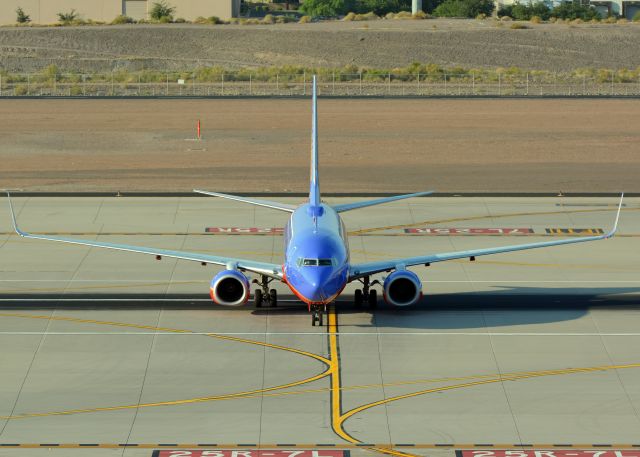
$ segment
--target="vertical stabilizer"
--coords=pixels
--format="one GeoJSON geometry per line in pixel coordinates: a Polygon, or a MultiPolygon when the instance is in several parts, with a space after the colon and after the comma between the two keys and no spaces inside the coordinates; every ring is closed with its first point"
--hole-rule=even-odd
{"type": "Polygon", "coordinates": [[[312,140],[311,155],[310,178],[310,186],[309,201],[312,206],[320,206],[320,194],[318,174],[318,140],[317,107],[317,92],[316,75],[313,76],[312,103],[312,140]]]}

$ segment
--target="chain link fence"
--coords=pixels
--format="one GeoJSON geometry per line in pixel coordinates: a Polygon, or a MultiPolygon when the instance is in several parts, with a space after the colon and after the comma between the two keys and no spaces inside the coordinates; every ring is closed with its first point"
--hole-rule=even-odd
{"type": "MultiPolygon", "coordinates": [[[[392,96],[396,97],[437,96],[640,96],[640,74],[625,75],[612,71],[599,71],[597,75],[571,75],[559,73],[525,73],[514,75],[497,72],[476,74],[451,74],[337,73],[322,74],[318,79],[319,94],[326,96],[392,96]]],[[[224,73],[204,75],[179,73],[159,73],[124,74],[115,72],[104,74],[0,74],[0,97],[33,96],[72,97],[140,97],[261,96],[300,96],[311,95],[311,76],[307,74],[280,74],[270,75],[246,73],[224,73]]]]}

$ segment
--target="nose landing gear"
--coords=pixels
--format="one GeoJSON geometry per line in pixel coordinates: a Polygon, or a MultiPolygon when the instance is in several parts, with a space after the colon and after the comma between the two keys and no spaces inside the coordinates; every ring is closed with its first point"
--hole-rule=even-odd
{"type": "Polygon", "coordinates": [[[312,326],[323,326],[323,317],[326,312],[327,312],[326,305],[312,305],[311,309],[312,317],[312,326]]]}

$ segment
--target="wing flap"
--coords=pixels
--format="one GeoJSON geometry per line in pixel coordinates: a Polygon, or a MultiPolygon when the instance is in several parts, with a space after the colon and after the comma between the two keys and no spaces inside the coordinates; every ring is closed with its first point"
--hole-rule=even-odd
{"type": "Polygon", "coordinates": [[[387,203],[410,198],[423,196],[432,194],[435,191],[428,191],[426,192],[421,192],[409,194],[400,195],[389,197],[372,200],[365,201],[346,204],[332,205],[332,207],[335,211],[339,213],[353,210],[368,207],[387,203]]]}
{"type": "Polygon", "coordinates": [[[292,213],[295,211],[296,207],[297,206],[293,205],[265,200],[249,198],[233,195],[215,192],[194,189],[194,192],[205,195],[219,197],[241,202],[250,204],[269,208],[292,213]]]}

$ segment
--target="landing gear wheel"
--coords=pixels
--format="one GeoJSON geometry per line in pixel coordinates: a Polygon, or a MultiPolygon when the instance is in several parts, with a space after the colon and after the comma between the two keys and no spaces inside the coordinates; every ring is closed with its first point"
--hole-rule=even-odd
{"type": "Polygon", "coordinates": [[[269,302],[271,307],[277,307],[277,292],[275,289],[271,289],[269,292],[269,302]]]}
{"type": "Polygon", "coordinates": [[[357,289],[354,294],[354,302],[355,306],[359,308],[362,306],[363,302],[363,293],[361,289],[357,289]]]}
{"type": "Polygon", "coordinates": [[[370,309],[376,309],[377,307],[377,292],[375,289],[371,290],[370,291],[368,297],[368,304],[370,309]]]}
{"type": "Polygon", "coordinates": [[[323,314],[322,310],[316,307],[315,306],[312,310],[312,326],[323,326],[323,314]]]}
{"type": "Polygon", "coordinates": [[[255,306],[259,308],[262,307],[263,301],[263,294],[261,289],[256,289],[254,293],[254,302],[255,306]]]}

